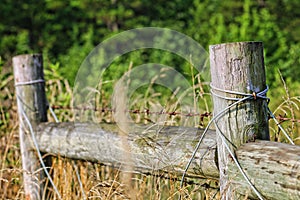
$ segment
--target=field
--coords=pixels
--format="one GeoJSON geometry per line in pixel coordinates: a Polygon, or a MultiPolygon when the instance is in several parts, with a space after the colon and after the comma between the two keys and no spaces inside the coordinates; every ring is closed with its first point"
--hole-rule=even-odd
{"type": "MultiPolygon", "coordinates": [[[[200,64],[194,61],[203,59],[210,45],[240,41],[262,41],[264,48],[264,61],[267,83],[270,89],[266,95],[270,98],[269,107],[280,124],[298,146],[300,142],[300,56],[300,0],[281,1],[245,0],[240,1],[232,0],[221,1],[177,0],[172,1],[140,0],[107,1],[85,0],[77,1],[73,0],[59,1],[55,0],[23,1],[2,0],[0,4],[0,184],[0,199],[26,199],[24,193],[22,163],[19,138],[19,130],[20,124],[17,107],[12,66],[12,57],[20,54],[43,53],[47,100],[60,122],[89,121],[107,123],[115,123],[112,101],[112,95],[121,95],[113,90],[114,85],[126,74],[127,78],[123,85],[137,82],[134,78],[143,80],[151,73],[139,68],[134,75],[129,70],[159,62],[160,66],[169,66],[182,76],[176,78],[167,75],[168,71],[156,71],[149,85],[138,85],[132,95],[126,109],[135,124],[156,124],[204,128],[212,117],[213,107],[210,93],[209,82],[197,73],[204,72],[206,63],[200,64]],[[88,73],[97,75],[98,64],[106,64],[113,57],[107,71],[101,68],[103,75],[96,88],[91,88],[87,96],[95,97],[95,110],[86,109],[83,113],[74,108],[74,99],[77,93],[72,90],[78,71],[87,60],[82,79],[88,73]],[[174,84],[185,78],[189,86],[186,93],[179,90],[172,90],[155,83],[165,77],[170,77],[164,83],[174,84]],[[182,39],[181,33],[197,43],[196,51],[182,39]],[[162,28],[171,30],[171,33],[150,34],[154,29],[158,30],[162,28]],[[189,106],[184,108],[179,105],[184,96],[189,100],[189,106]],[[143,27],[150,31],[144,35],[134,31],[143,27]],[[108,44],[105,49],[97,48],[102,44],[108,44]],[[198,68],[195,73],[191,64],[198,68]],[[91,64],[96,64],[95,68],[91,69],[91,64]],[[119,37],[121,43],[116,43],[119,37]]],[[[182,193],[182,199],[220,199],[218,181],[206,179],[191,179],[186,182],[183,188],[179,187],[181,177],[171,171],[166,175],[157,172],[154,176],[147,174],[135,174],[122,172],[120,168],[77,160],[72,160],[51,155],[43,155],[52,160],[52,165],[49,169],[62,199],[175,199],[182,193]]],[[[271,140],[288,143],[287,138],[271,118],[269,122],[271,140]]],[[[60,199],[53,189],[44,198],[60,199]]],[[[49,109],[47,114],[50,122],[55,121],[49,109]]],[[[94,78],[90,76],[87,82],[93,82],[94,78]]]]}
{"type": "MultiPolygon", "coordinates": [[[[183,199],[219,199],[218,186],[218,180],[189,180],[181,190],[179,186],[179,177],[171,172],[167,178],[162,174],[157,173],[154,177],[146,174],[135,174],[122,172],[117,168],[113,168],[99,164],[82,161],[74,161],[60,157],[52,157],[52,166],[50,170],[62,199],[173,199],[183,193],[183,199]]],[[[0,163],[0,199],[25,199],[22,181],[22,170],[19,146],[18,128],[19,128],[16,102],[16,98],[14,92],[13,75],[8,69],[7,73],[3,70],[0,74],[0,151],[1,158],[0,163]]],[[[293,84],[284,80],[278,71],[278,80],[281,84],[281,88],[272,88],[268,96],[271,98],[270,107],[281,124],[292,138],[296,144],[300,145],[300,110],[299,112],[300,103],[299,84],[293,84]]],[[[70,85],[59,73],[55,71],[55,67],[50,67],[45,72],[47,98],[50,105],[54,106],[54,110],[60,122],[61,121],[75,121],[74,113],[69,108],[71,103],[73,90],[70,85]]],[[[147,91],[143,94],[136,94],[131,104],[131,108],[143,110],[147,106],[155,105],[159,102],[160,105],[166,105],[165,109],[168,111],[174,111],[177,101],[173,96],[165,97],[162,92],[157,92],[153,86],[149,86],[142,91],[147,91]]],[[[212,111],[209,92],[208,94],[206,84],[201,82],[200,77],[196,75],[192,78],[193,86],[191,96],[195,102],[201,102],[200,113],[209,113],[212,111]]],[[[270,126],[271,140],[276,141],[287,142],[275,123],[270,120],[270,126]]],[[[161,117],[156,115],[150,117],[140,113],[139,115],[133,114],[132,116],[136,123],[151,123],[161,117]]],[[[109,94],[104,90],[99,88],[99,107],[110,107],[109,94]]],[[[113,122],[111,112],[105,111],[97,114],[96,122],[113,122]]],[[[166,125],[179,125],[181,120],[180,116],[175,116],[163,119],[166,125]]],[[[207,124],[209,117],[199,121],[191,120],[185,124],[202,128],[207,124]]],[[[47,194],[50,199],[58,199],[57,195],[54,191],[47,194]]],[[[49,121],[55,121],[49,112],[48,117],[49,121]]]]}

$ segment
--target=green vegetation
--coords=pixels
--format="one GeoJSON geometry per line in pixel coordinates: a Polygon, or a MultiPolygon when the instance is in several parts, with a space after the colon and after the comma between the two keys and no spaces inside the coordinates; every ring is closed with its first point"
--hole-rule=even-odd
{"type": "MultiPolygon", "coordinates": [[[[77,71],[84,59],[95,46],[106,39],[120,32],[140,27],[165,27],[184,33],[199,42],[207,51],[210,44],[241,41],[260,41],[264,42],[267,83],[270,87],[268,95],[271,99],[269,106],[284,127],[297,144],[300,144],[300,78],[300,27],[300,2],[296,0],[278,0],[274,1],[252,0],[235,1],[231,0],[175,0],[171,1],[157,0],[126,0],[120,1],[78,0],[30,0],[22,1],[2,0],[0,7],[0,159],[0,199],[25,199],[22,184],[21,162],[18,139],[18,120],[11,63],[11,58],[17,54],[34,53],[43,53],[44,59],[47,98],[51,106],[71,107],[72,89],[77,71]]],[[[194,86],[189,93],[194,101],[200,104],[200,113],[211,112],[211,103],[205,81],[207,77],[200,77],[192,68],[190,64],[178,56],[161,50],[145,49],[128,53],[114,60],[99,84],[97,96],[100,108],[109,107],[113,84],[130,69],[146,63],[157,63],[173,66],[194,86]]],[[[108,198],[126,199],[126,194],[122,197],[116,197],[117,193],[124,193],[124,187],[118,170],[114,170],[95,164],[76,161],[86,194],[95,200],[97,195],[104,195],[108,198]]],[[[151,108],[159,110],[155,105],[162,105],[168,113],[176,110],[178,101],[171,92],[160,86],[154,84],[141,87],[133,94],[129,109],[140,109],[151,108]]],[[[171,199],[179,193],[177,178],[165,180],[158,173],[156,178],[142,175],[135,177],[135,194],[145,195],[145,199],[171,199]]],[[[61,158],[53,158],[53,169],[54,179],[65,199],[77,199],[82,198],[74,167],[71,161],[61,158]]],[[[206,197],[212,199],[218,197],[215,180],[206,183],[202,182],[197,185],[187,185],[185,192],[189,198],[200,199],[206,197]]],[[[55,111],[60,121],[75,121],[75,115],[70,109],[57,109],[55,111]]],[[[277,126],[271,120],[270,125],[272,140],[286,142],[277,126]]],[[[157,120],[160,116],[148,116],[144,114],[131,116],[140,123],[150,123],[157,120]]],[[[96,112],[96,121],[112,122],[111,112],[96,112]]],[[[168,124],[177,125],[181,119],[176,115],[164,119],[168,124]]],[[[204,119],[185,124],[203,127],[209,118],[204,119]]],[[[53,120],[50,114],[48,119],[53,120]]]]}
{"type": "MultiPolygon", "coordinates": [[[[8,0],[3,0],[0,6],[0,54],[5,63],[9,66],[9,61],[13,55],[34,52],[43,53],[47,62],[60,64],[59,70],[72,84],[79,67],[83,60],[94,47],[107,38],[122,31],[140,27],[166,27],[184,33],[199,42],[204,48],[208,49],[208,45],[227,42],[251,40],[264,42],[266,57],[265,61],[268,74],[268,84],[277,88],[280,83],[275,76],[279,67],[284,78],[288,78],[294,82],[298,81],[300,73],[297,69],[299,65],[300,29],[299,11],[300,3],[296,0],[285,1],[281,0],[271,1],[258,1],[246,0],[237,2],[232,0],[222,1],[177,0],[173,1],[136,0],[110,1],[84,0],[80,1],[70,0],[63,1],[55,0],[44,1],[30,0],[19,2],[8,0]]],[[[160,63],[162,56],[157,57],[152,53],[142,51],[130,56],[129,61],[133,61],[133,66],[150,61],[160,63]]],[[[120,63],[128,67],[128,57],[124,57],[120,63]]],[[[169,66],[176,66],[174,56],[172,60],[167,59],[169,66]]]]}

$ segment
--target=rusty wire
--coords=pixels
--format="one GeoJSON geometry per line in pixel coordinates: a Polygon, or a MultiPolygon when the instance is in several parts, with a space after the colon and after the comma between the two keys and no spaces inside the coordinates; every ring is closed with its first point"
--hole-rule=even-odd
{"type": "MultiPolygon", "coordinates": [[[[178,116],[195,117],[197,116],[203,119],[206,117],[211,117],[213,113],[209,112],[200,113],[192,112],[186,113],[175,111],[171,111],[173,112],[163,110],[159,111],[151,111],[148,109],[130,109],[123,112],[125,112],[133,114],[138,114],[157,115],[161,115],[178,116]]],[[[78,107],[64,106],[60,106],[54,105],[50,107],[54,110],[60,110],[58,109],[65,110],[80,110],[85,111],[89,110],[102,112],[106,113],[107,112],[115,112],[117,111],[113,108],[105,107],[101,108],[83,107],[78,107]]]]}
{"type": "MultiPolygon", "coordinates": [[[[139,114],[156,115],[161,115],[178,116],[195,117],[199,116],[201,120],[208,117],[212,117],[212,113],[210,112],[199,113],[193,112],[186,113],[175,111],[169,112],[164,110],[158,111],[151,111],[148,109],[130,109],[125,111],[125,112],[139,115],[139,114]]],[[[54,110],[82,110],[84,111],[91,110],[105,113],[110,112],[115,112],[116,110],[112,108],[106,107],[101,108],[83,107],[77,107],[65,106],[53,105],[50,107],[54,110]]],[[[300,119],[292,118],[285,117],[281,115],[279,115],[275,117],[281,123],[285,122],[287,121],[296,123],[300,123],[300,119]]]]}

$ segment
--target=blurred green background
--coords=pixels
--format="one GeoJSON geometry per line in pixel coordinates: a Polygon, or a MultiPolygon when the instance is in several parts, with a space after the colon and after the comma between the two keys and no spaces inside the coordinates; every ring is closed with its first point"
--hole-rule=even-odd
{"type": "MultiPolygon", "coordinates": [[[[264,43],[268,85],[272,88],[278,87],[282,82],[277,74],[279,68],[285,81],[299,84],[300,44],[300,1],[296,0],[245,0],[241,1],[231,0],[222,1],[218,0],[174,0],[170,1],[160,0],[105,0],[67,0],[63,1],[57,0],[28,0],[24,1],[2,0],[0,6],[0,54],[3,67],[11,67],[11,57],[18,54],[33,53],[43,53],[46,67],[52,64],[57,66],[56,70],[73,84],[78,68],[90,51],[101,42],[113,35],[123,31],[139,27],[148,27],[148,26],[169,28],[183,33],[191,37],[201,44],[208,51],[209,44],[240,41],[260,41],[264,43]]],[[[160,63],[161,56],[153,55],[158,52],[145,50],[138,53],[132,53],[114,64],[128,66],[130,61],[135,65],[150,61],[160,63]]],[[[164,61],[170,65],[178,60],[173,57],[164,61]]]]}
{"type": "MultiPolygon", "coordinates": [[[[300,0],[170,0],[51,0],[1,0],[0,7],[0,156],[0,199],[25,199],[22,184],[22,172],[18,133],[18,119],[12,72],[12,57],[19,54],[36,53],[42,53],[44,60],[47,99],[50,105],[60,106],[65,109],[54,110],[60,121],[74,121],[75,115],[69,108],[72,102],[73,94],[72,88],[78,70],[81,64],[88,55],[98,44],[114,35],[127,30],[144,27],[154,27],[169,28],[187,35],[194,39],[208,51],[209,45],[229,42],[252,41],[262,41],[264,45],[265,60],[267,83],[270,88],[268,95],[271,100],[269,106],[296,144],[300,144],[300,41],[300,0]]],[[[175,67],[193,86],[193,97],[195,102],[200,101],[200,112],[212,112],[209,90],[205,85],[191,65],[186,61],[178,56],[161,50],[151,49],[143,49],[128,53],[116,59],[103,74],[103,78],[97,92],[100,108],[110,108],[109,101],[112,91],[112,85],[126,72],[132,68],[145,63],[158,63],[175,67]]],[[[169,111],[177,110],[172,103],[177,100],[163,87],[151,86],[138,88],[138,92],[133,97],[132,109],[145,109],[159,101],[163,105],[169,103],[169,111]]],[[[79,191],[77,183],[69,184],[69,180],[76,176],[69,165],[57,164],[53,168],[54,177],[60,184],[60,192],[65,195],[63,199],[79,199],[80,193],[70,191],[79,191]],[[65,172],[62,168],[70,170],[65,172]]],[[[99,180],[94,180],[99,170],[95,164],[96,172],[88,174],[88,164],[82,164],[80,168],[87,176],[81,175],[85,188],[88,193],[99,180]]],[[[275,141],[288,142],[274,122],[270,121],[271,140],[275,141]]],[[[155,192],[164,195],[155,184],[140,190],[146,196],[155,192]]],[[[112,116],[110,112],[103,113],[99,111],[97,121],[112,122],[112,116]]],[[[145,123],[150,121],[141,115],[136,115],[135,121],[145,123]]],[[[168,191],[167,195],[177,192],[176,181],[168,191]]],[[[99,59],[106,60],[105,52],[101,52],[99,59]]],[[[205,117],[199,125],[204,126],[207,122],[205,117]]],[[[54,120],[48,112],[49,121],[54,120]]],[[[196,189],[190,193],[200,194],[196,189]]],[[[201,77],[206,82],[207,77],[201,77]]],[[[213,198],[218,193],[214,192],[213,198]]]]}

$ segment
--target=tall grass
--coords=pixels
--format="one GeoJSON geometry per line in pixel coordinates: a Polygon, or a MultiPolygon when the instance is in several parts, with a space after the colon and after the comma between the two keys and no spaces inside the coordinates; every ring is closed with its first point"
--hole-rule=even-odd
{"type": "MultiPolygon", "coordinates": [[[[218,182],[214,180],[190,179],[181,190],[179,187],[179,177],[174,173],[170,171],[168,178],[158,172],[154,175],[140,174],[127,174],[119,169],[95,163],[80,161],[75,161],[65,158],[52,156],[52,165],[50,170],[54,181],[63,199],[160,199],[175,199],[182,193],[183,199],[219,199],[218,186],[218,182]],[[124,177],[130,177],[130,181],[124,179],[124,177]]],[[[13,78],[12,74],[2,72],[0,76],[0,153],[1,157],[0,164],[0,199],[25,199],[22,181],[22,171],[19,147],[18,124],[18,119],[15,95],[14,96],[13,78]]],[[[149,108],[159,111],[163,108],[167,112],[180,111],[180,106],[178,106],[178,100],[174,95],[166,96],[159,88],[154,85],[150,85],[136,93],[130,101],[130,109],[134,109],[143,110],[149,108]],[[154,107],[157,105],[162,105],[162,107],[154,107]]],[[[287,84],[281,76],[282,88],[273,89],[270,96],[271,100],[270,105],[276,116],[281,116],[287,118],[300,119],[300,95],[295,89],[291,92],[289,88],[296,86],[287,84]],[[281,94],[280,98],[274,94],[281,94]]],[[[71,106],[72,96],[72,89],[67,81],[57,72],[59,67],[58,65],[52,65],[49,69],[45,71],[47,99],[50,105],[60,106],[66,108],[71,106]]],[[[183,117],[179,115],[150,115],[146,113],[131,114],[132,119],[138,123],[155,123],[159,121],[166,125],[184,125],[202,127],[206,125],[209,119],[202,119],[204,120],[183,117]]],[[[211,103],[207,86],[201,80],[199,75],[193,75],[193,87],[187,94],[199,105],[200,103],[199,113],[211,112],[211,103]]],[[[300,123],[294,120],[280,121],[296,143],[300,145],[300,136],[299,127],[300,123]]],[[[110,99],[102,98],[110,95],[100,85],[112,83],[110,82],[104,82],[99,84],[97,96],[97,106],[102,107],[110,106],[110,99]]],[[[74,112],[69,109],[55,109],[55,112],[61,122],[75,120],[74,112]]],[[[93,120],[96,122],[114,122],[111,111],[104,112],[100,111],[95,111],[93,120]]],[[[271,139],[276,141],[287,142],[273,122],[270,121],[271,139]]],[[[50,192],[48,198],[53,199],[59,199],[54,192],[50,192]]],[[[54,121],[49,112],[49,121],[54,121]]]]}

